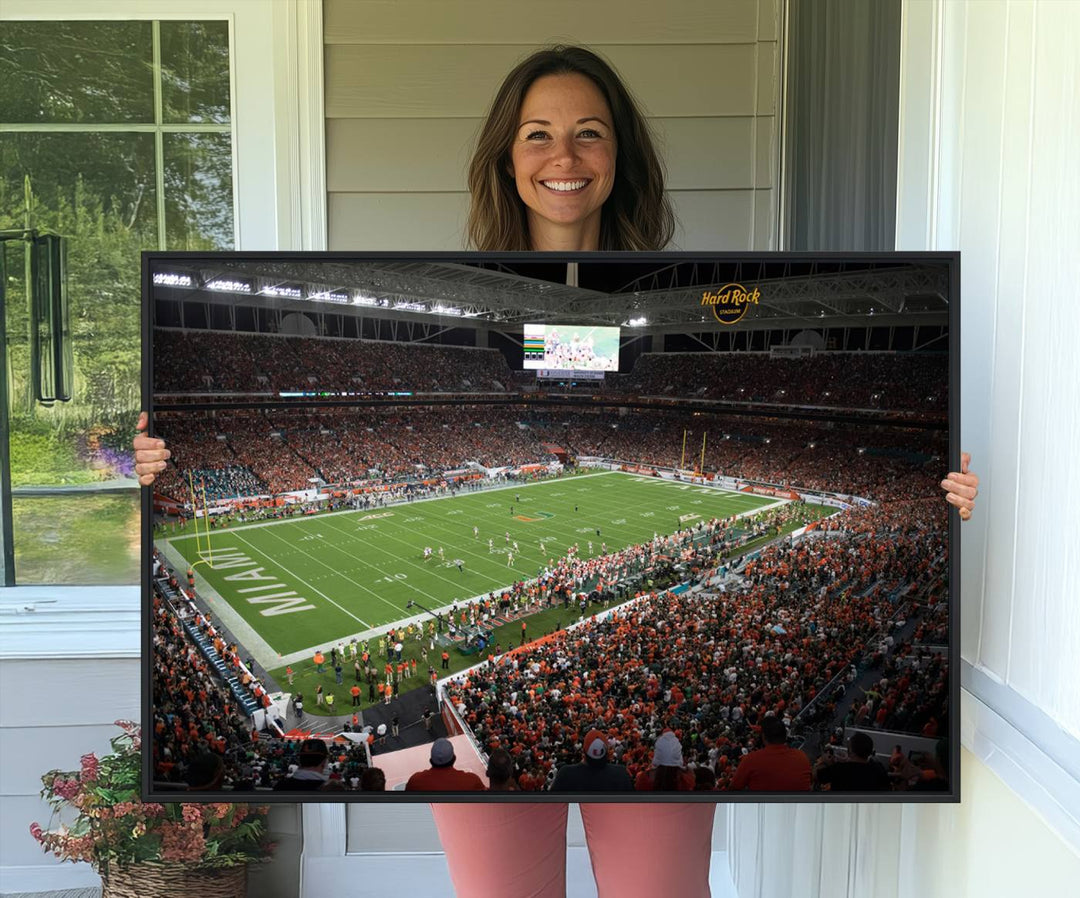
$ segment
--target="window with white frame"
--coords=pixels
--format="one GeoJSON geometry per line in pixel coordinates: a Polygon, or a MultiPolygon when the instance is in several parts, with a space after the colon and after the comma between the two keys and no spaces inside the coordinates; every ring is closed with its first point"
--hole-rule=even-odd
{"type": "Polygon", "coordinates": [[[26,21],[5,23],[0,42],[0,228],[4,235],[4,308],[11,476],[11,526],[16,584],[124,584],[138,581],[139,504],[129,445],[140,396],[140,252],[145,249],[218,250],[235,246],[230,30],[228,21],[26,21]],[[54,233],[66,238],[66,274],[73,370],[71,401],[45,404],[36,399],[30,377],[31,327],[27,289],[26,243],[19,233],[54,233]]]}

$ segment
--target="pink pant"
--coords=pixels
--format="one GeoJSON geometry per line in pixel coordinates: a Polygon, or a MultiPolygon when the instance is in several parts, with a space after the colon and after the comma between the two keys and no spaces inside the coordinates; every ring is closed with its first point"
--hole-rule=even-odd
{"type": "MultiPolygon", "coordinates": [[[[458,898],[564,898],[566,882],[566,837],[568,806],[562,803],[538,804],[439,804],[431,805],[458,898]]],[[[701,804],[581,804],[581,812],[599,898],[635,898],[641,896],[677,895],[681,898],[708,898],[714,803],[701,804]]]]}

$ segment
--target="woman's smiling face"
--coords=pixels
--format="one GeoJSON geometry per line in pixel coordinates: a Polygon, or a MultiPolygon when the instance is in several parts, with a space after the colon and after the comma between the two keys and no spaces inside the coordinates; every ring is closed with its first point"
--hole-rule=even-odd
{"type": "Polygon", "coordinates": [[[532,249],[594,250],[598,248],[602,207],[612,192],[617,148],[611,111],[599,88],[588,78],[578,73],[542,76],[527,90],[519,114],[519,124],[511,149],[511,163],[518,193],[526,207],[532,249]]]}

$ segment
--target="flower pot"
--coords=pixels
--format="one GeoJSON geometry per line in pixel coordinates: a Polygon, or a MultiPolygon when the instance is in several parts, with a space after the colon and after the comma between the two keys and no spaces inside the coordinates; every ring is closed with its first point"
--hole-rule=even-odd
{"type": "Polygon", "coordinates": [[[113,865],[106,873],[102,873],[102,898],[201,898],[246,898],[247,869],[245,865],[209,870],[202,870],[177,863],[138,863],[123,869],[113,865]]]}

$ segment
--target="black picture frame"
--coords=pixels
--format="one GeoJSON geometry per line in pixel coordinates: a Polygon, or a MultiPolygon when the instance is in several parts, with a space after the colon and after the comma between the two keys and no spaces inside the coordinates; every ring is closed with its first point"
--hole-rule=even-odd
{"type": "MultiPolygon", "coordinates": [[[[955,803],[960,801],[960,596],[959,519],[955,509],[948,510],[948,630],[949,699],[948,746],[949,774],[947,791],[931,792],[834,793],[704,792],[555,793],[551,792],[324,792],[181,792],[156,788],[151,769],[154,715],[152,689],[152,585],[150,581],[154,518],[152,489],[143,489],[142,503],[143,713],[144,729],[142,798],[155,801],[208,801],[239,800],[262,804],[307,802],[406,803],[441,801],[468,802],[565,802],[569,801],[645,803],[650,802],[814,802],[955,803]]],[[[142,395],[144,408],[151,414],[151,435],[155,408],[153,335],[155,315],[153,272],[165,267],[190,268],[209,263],[220,268],[271,259],[276,263],[359,263],[368,262],[499,263],[511,265],[612,263],[654,265],[659,269],[681,263],[789,266],[794,270],[811,262],[826,266],[909,266],[927,264],[944,267],[947,284],[948,404],[948,470],[960,470],[959,424],[960,420],[960,254],[956,252],[838,253],[777,252],[555,253],[402,252],[246,252],[208,253],[145,252],[142,257],[143,359],[142,395]]]]}

